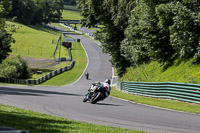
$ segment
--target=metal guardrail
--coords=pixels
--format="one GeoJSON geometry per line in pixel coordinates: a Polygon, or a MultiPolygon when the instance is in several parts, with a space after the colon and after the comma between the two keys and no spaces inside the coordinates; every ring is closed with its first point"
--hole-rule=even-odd
{"type": "Polygon", "coordinates": [[[118,81],[117,84],[117,88],[124,92],[130,93],[138,95],[147,96],[157,98],[164,98],[178,100],[188,102],[196,103],[200,104],[200,85],[196,84],[185,83],[167,82],[127,82],[122,82],[118,81]]]}

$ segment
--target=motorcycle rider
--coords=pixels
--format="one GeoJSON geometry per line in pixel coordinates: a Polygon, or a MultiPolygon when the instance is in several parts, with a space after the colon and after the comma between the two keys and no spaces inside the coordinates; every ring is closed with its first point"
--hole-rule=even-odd
{"type": "MultiPolygon", "coordinates": [[[[94,83],[92,83],[95,88],[99,88],[97,90],[98,92],[98,90],[103,92],[104,98],[104,99],[108,97],[110,94],[111,89],[110,84],[110,79],[106,79],[104,82],[100,82],[98,81],[94,83]]],[[[90,93],[90,89],[89,88],[88,93],[90,93]]],[[[89,100],[91,98],[89,94],[89,100]]]]}
{"type": "Polygon", "coordinates": [[[111,89],[110,84],[110,79],[106,79],[102,84],[102,86],[104,89],[105,93],[104,94],[105,98],[104,99],[108,97],[110,94],[111,89]]]}

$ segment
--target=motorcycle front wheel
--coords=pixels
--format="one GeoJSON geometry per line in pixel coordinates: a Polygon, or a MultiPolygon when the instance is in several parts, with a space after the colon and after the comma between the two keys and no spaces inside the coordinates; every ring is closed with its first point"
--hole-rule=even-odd
{"type": "Polygon", "coordinates": [[[93,104],[94,104],[101,100],[101,92],[96,92],[98,93],[95,93],[92,97],[90,102],[93,104]]]}
{"type": "Polygon", "coordinates": [[[88,101],[88,95],[90,94],[88,94],[84,96],[83,101],[84,102],[88,101]]]}

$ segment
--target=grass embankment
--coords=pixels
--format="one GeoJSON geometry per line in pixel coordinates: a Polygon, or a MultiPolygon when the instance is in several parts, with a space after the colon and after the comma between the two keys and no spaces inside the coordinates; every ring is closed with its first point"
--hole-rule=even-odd
{"type": "Polygon", "coordinates": [[[165,65],[161,65],[161,64],[156,62],[152,62],[149,64],[145,64],[138,67],[133,67],[129,68],[126,74],[119,80],[124,81],[129,81],[152,82],[176,82],[189,83],[193,83],[200,84],[200,65],[198,64],[194,64],[192,58],[191,60],[183,61],[176,60],[173,65],[169,66],[165,65]]]}
{"type": "Polygon", "coordinates": [[[124,99],[138,103],[154,106],[163,108],[170,109],[174,110],[187,112],[191,113],[195,113],[200,114],[200,106],[196,104],[189,103],[177,101],[162,99],[146,97],[139,96],[131,94],[124,93],[115,89],[114,85],[112,88],[111,95],[112,96],[124,99]]]}
{"type": "MultiPolygon", "coordinates": [[[[17,23],[9,22],[7,22],[7,23],[15,25],[19,28],[15,34],[13,34],[13,38],[14,38],[16,42],[13,44],[11,44],[12,53],[9,53],[13,55],[17,55],[19,54],[22,56],[38,58],[52,59],[54,58],[53,54],[55,50],[58,39],[60,36],[60,32],[42,27],[43,26],[28,26],[17,23]]],[[[61,50],[61,57],[69,57],[68,51],[66,48],[62,47],[61,50]]],[[[58,57],[59,55],[59,51],[58,49],[54,57],[58,57]]]]}
{"type": "MultiPolygon", "coordinates": [[[[121,78],[120,77],[120,81],[125,81],[146,82],[176,82],[189,83],[193,83],[200,84],[200,73],[199,68],[200,70],[200,65],[198,64],[194,64],[192,58],[191,60],[183,61],[176,60],[173,64],[169,66],[165,65],[162,65],[156,62],[152,62],[149,64],[144,64],[137,67],[132,67],[128,69],[126,74],[121,78]]],[[[197,104],[193,104],[182,102],[177,101],[160,99],[154,98],[145,97],[137,96],[130,94],[122,93],[118,91],[113,89],[111,95],[117,97],[133,101],[139,103],[146,104],[154,106],[176,110],[181,111],[193,113],[200,113],[200,106],[197,104]]]]}
{"type": "Polygon", "coordinates": [[[39,113],[22,109],[0,104],[0,126],[7,127],[11,127],[20,130],[27,130],[31,133],[58,133],[56,132],[63,133],[71,132],[86,133],[113,133],[119,132],[122,133],[145,133],[143,132],[130,130],[126,129],[122,129],[113,127],[104,126],[91,124],[78,122],[62,118],[44,114],[39,113]]]}

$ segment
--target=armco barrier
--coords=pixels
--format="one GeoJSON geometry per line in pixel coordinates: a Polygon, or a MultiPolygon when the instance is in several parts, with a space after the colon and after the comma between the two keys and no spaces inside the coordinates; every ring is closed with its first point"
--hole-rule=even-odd
{"type": "Polygon", "coordinates": [[[158,98],[164,98],[178,100],[183,101],[196,103],[200,104],[200,85],[196,84],[185,83],[167,82],[127,82],[122,82],[118,81],[117,84],[117,88],[124,92],[130,93],[138,95],[147,96],[158,98]]]}

